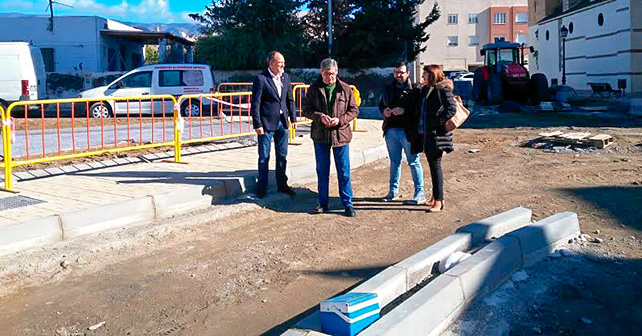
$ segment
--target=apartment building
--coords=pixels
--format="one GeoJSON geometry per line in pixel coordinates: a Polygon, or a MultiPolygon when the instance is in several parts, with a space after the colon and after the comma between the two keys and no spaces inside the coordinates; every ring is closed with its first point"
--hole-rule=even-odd
{"type": "MultiPolygon", "coordinates": [[[[527,0],[450,0],[446,1],[437,1],[441,12],[441,17],[427,29],[431,37],[426,43],[426,50],[418,56],[417,62],[420,69],[422,65],[431,64],[437,64],[442,65],[444,69],[467,69],[471,70],[483,64],[483,60],[479,52],[483,45],[496,41],[508,41],[528,44],[529,35],[528,30],[528,22],[529,14],[527,0]]],[[[424,20],[431,10],[435,1],[429,0],[420,5],[418,13],[418,19],[424,20]]]]}

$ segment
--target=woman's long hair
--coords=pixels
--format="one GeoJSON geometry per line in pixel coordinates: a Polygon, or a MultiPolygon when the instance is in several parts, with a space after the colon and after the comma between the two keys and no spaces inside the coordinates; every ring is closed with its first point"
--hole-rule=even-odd
{"type": "Polygon", "coordinates": [[[438,83],[444,80],[445,80],[445,76],[440,66],[439,65],[431,64],[433,65],[428,65],[424,66],[423,70],[428,73],[428,83],[426,83],[430,86],[434,86],[438,83]]]}

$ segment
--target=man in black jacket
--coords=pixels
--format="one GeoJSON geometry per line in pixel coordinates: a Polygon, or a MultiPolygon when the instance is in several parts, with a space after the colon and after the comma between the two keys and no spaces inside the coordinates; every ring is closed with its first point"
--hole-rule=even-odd
{"type": "Polygon", "coordinates": [[[399,198],[399,183],[401,171],[402,152],[405,152],[410,169],[414,184],[414,194],[412,198],[403,203],[410,204],[423,204],[425,201],[423,179],[423,171],[418,154],[412,154],[410,142],[415,126],[411,115],[410,97],[413,89],[409,76],[408,68],[405,62],[399,62],[394,69],[394,78],[390,84],[386,85],[384,92],[379,104],[379,109],[384,118],[383,129],[390,160],[389,192],[381,199],[385,201],[392,201],[399,198]]]}
{"type": "Polygon", "coordinates": [[[251,114],[254,129],[258,137],[258,151],[259,149],[257,195],[260,199],[265,196],[267,188],[271,142],[274,138],[276,158],[276,174],[277,190],[292,196],[296,193],[288,186],[286,173],[289,127],[289,122],[296,123],[296,113],[289,76],[284,72],[285,60],[282,54],[277,51],[271,51],[267,58],[268,68],[256,77],[253,83],[251,105],[251,114]]]}

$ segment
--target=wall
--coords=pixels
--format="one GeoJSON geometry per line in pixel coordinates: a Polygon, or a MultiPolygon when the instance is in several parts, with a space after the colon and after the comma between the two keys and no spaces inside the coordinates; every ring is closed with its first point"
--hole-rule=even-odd
{"type": "MultiPolygon", "coordinates": [[[[437,1],[441,10],[442,16],[427,29],[431,37],[426,44],[427,48],[425,52],[421,53],[418,58],[418,63],[443,65],[446,69],[450,68],[475,67],[483,64],[483,59],[479,53],[480,48],[485,44],[490,42],[490,33],[492,18],[490,11],[490,7],[508,6],[506,7],[521,6],[526,13],[527,0],[450,0],[446,1],[437,1]],[[460,43],[457,47],[447,46],[447,36],[458,36],[460,43]],[[457,25],[448,25],[448,14],[458,14],[459,21],[457,25]],[[468,13],[478,13],[478,24],[468,24],[468,13]],[[469,45],[469,36],[477,36],[479,44],[475,46],[469,45]]],[[[429,14],[435,1],[429,0],[419,6],[418,19],[423,20],[429,14]]],[[[507,13],[507,27],[512,22],[510,13],[507,13]]]]}
{"type": "MultiPolygon", "coordinates": [[[[636,14],[632,14],[631,4],[638,7],[634,2],[641,2],[638,0],[611,0],[581,10],[568,13],[564,16],[548,21],[541,22],[537,28],[539,37],[537,46],[538,52],[537,71],[545,73],[548,78],[558,78],[560,84],[562,79],[562,64],[561,59],[562,45],[559,35],[559,31],[563,24],[568,28],[573,22],[573,33],[569,32],[566,44],[566,66],[567,84],[579,90],[590,90],[589,82],[610,83],[613,88],[617,88],[617,79],[626,79],[629,92],[642,92],[641,78],[642,74],[640,58],[642,51],[632,44],[634,38],[639,39],[639,33],[642,29],[632,27],[631,21],[636,14]],[[604,25],[599,27],[598,16],[601,12],[604,18],[604,25]],[[549,39],[545,39],[548,31],[549,39]]],[[[634,24],[640,26],[639,20],[634,24]]]]}

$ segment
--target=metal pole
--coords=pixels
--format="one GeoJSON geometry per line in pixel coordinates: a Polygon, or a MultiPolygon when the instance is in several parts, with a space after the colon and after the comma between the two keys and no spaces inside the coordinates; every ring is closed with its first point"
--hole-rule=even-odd
{"type": "Polygon", "coordinates": [[[332,32],[332,0],[328,0],[328,55],[331,56],[332,54],[332,39],[333,41],[332,32]]]}
{"type": "Polygon", "coordinates": [[[565,64],[566,60],[565,53],[565,46],[566,38],[563,38],[563,71],[562,84],[565,85],[566,85],[566,77],[565,64]]]}

